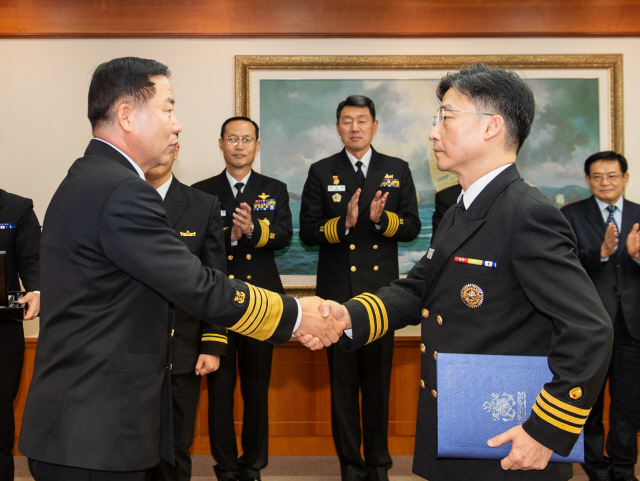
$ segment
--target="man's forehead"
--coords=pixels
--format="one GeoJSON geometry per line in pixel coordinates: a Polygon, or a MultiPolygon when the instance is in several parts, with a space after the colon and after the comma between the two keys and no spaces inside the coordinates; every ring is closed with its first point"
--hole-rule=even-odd
{"type": "Polygon", "coordinates": [[[237,120],[228,123],[225,127],[225,136],[234,135],[245,134],[248,130],[251,135],[255,135],[255,129],[254,125],[250,122],[242,120],[237,120]]]}
{"type": "Polygon", "coordinates": [[[598,171],[603,171],[607,172],[616,171],[621,171],[620,165],[617,159],[607,160],[603,159],[593,163],[591,166],[591,172],[598,171]]]}

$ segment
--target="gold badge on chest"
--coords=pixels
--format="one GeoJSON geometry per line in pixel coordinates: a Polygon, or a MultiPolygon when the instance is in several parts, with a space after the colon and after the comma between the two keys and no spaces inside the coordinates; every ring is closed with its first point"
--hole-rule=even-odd
{"type": "Polygon", "coordinates": [[[476,308],[482,305],[484,298],[484,294],[482,289],[478,286],[474,284],[466,284],[462,289],[460,293],[462,301],[467,306],[471,308],[476,308]]]}
{"type": "Polygon", "coordinates": [[[339,177],[337,175],[333,175],[335,176],[332,176],[333,180],[333,184],[336,185],[338,185],[340,182],[339,177]]]}
{"type": "Polygon", "coordinates": [[[337,203],[341,202],[342,197],[341,194],[337,193],[335,193],[332,197],[332,198],[335,203],[337,203]]]}

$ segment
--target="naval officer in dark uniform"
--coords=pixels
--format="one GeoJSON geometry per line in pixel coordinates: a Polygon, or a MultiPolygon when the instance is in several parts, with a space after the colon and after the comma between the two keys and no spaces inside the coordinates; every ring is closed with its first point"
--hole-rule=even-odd
{"type": "Polygon", "coordinates": [[[335,316],[348,318],[354,331],[340,340],[344,348],[354,350],[393,330],[421,322],[421,373],[413,472],[431,481],[471,480],[502,481],[520,480],[565,481],[572,477],[572,464],[547,463],[553,452],[568,456],[579,435],[603,384],[611,353],[612,339],[611,322],[577,256],[575,235],[565,217],[538,190],[524,183],[514,164],[516,155],[528,135],[534,117],[535,103],[531,89],[515,73],[479,64],[444,76],[436,88],[441,104],[433,120],[432,138],[439,168],[457,175],[463,191],[456,207],[446,212],[428,253],[414,266],[407,278],[394,281],[389,287],[359,296],[341,306],[327,302],[335,316]],[[546,356],[554,379],[544,385],[533,405],[532,415],[523,423],[488,441],[490,448],[512,442],[510,454],[500,461],[438,457],[436,364],[439,352],[454,353],[546,356]],[[479,266],[466,259],[486,261],[479,266]]]}
{"type": "MultiPolygon", "coordinates": [[[[171,373],[175,454],[175,465],[162,461],[150,474],[148,478],[158,481],[189,481],[191,477],[191,456],[189,450],[192,445],[202,376],[219,369],[220,355],[226,354],[227,336],[225,328],[200,320],[178,307],[172,306],[175,317],[171,349],[172,368],[171,373]]],[[[181,145],[177,144],[172,162],[151,169],[145,173],[145,178],[157,191],[163,199],[168,222],[188,248],[191,253],[199,258],[204,266],[224,272],[226,268],[223,231],[218,198],[183,184],[172,174],[172,167],[179,154],[181,145]]]]}
{"type": "MultiPolygon", "coordinates": [[[[374,103],[367,97],[355,95],[338,104],[336,129],[346,147],[342,151],[311,166],[302,194],[300,217],[300,236],[305,245],[320,245],[316,289],[317,296],[340,302],[367,291],[375,291],[399,277],[397,241],[412,241],[418,235],[421,225],[418,214],[416,192],[409,166],[406,161],[379,153],[370,145],[377,128],[374,103]]],[[[332,431],[344,481],[387,481],[387,471],[392,465],[387,443],[390,381],[394,338],[391,334],[355,353],[346,353],[336,346],[328,347],[331,390],[332,431]],[[362,394],[362,434],[360,422],[359,390],[362,394]],[[364,446],[364,461],[360,453],[361,442],[364,446]]]]}
{"type": "MultiPolygon", "coordinates": [[[[258,124],[246,117],[233,117],[223,123],[219,143],[227,167],[221,174],[194,184],[195,188],[217,196],[221,203],[227,255],[227,276],[285,294],[275,262],[274,252],[287,246],[291,239],[293,230],[286,184],[253,171],[252,166],[260,146],[258,124]]],[[[260,470],[267,466],[268,458],[268,395],[273,349],[271,345],[229,332],[226,358],[221,359],[220,370],[208,376],[209,400],[209,427],[211,450],[216,463],[214,470],[219,480],[260,480],[260,470]],[[243,455],[238,457],[233,415],[234,391],[236,380],[236,354],[244,403],[243,426],[241,440],[243,455]]]]}

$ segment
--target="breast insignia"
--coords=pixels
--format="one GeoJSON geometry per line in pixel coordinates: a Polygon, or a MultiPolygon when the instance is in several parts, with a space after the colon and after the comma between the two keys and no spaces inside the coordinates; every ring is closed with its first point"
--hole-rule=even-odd
{"type": "Polygon", "coordinates": [[[341,194],[337,193],[335,193],[332,197],[332,198],[335,203],[337,203],[341,202],[342,197],[341,194]]]}
{"type": "Polygon", "coordinates": [[[333,178],[333,183],[334,185],[338,185],[340,182],[339,177],[336,175],[334,175],[333,178]]]}
{"type": "Polygon", "coordinates": [[[181,237],[182,236],[189,237],[194,237],[196,236],[196,232],[191,232],[187,230],[186,232],[180,232],[181,237]]]}
{"type": "Polygon", "coordinates": [[[460,294],[462,300],[465,305],[471,308],[476,308],[482,305],[484,298],[484,294],[482,289],[478,286],[474,284],[466,284],[462,289],[460,294]]]}
{"type": "Polygon", "coordinates": [[[262,198],[260,199],[265,200],[271,196],[269,195],[265,195],[267,194],[263,193],[257,197],[262,198]]]}

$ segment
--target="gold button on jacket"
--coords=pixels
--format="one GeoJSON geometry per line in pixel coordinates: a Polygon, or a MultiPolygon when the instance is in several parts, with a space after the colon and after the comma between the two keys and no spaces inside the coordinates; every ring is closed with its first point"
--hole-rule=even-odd
{"type": "Polygon", "coordinates": [[[425,308],[423,308],[422,311],[422,315],[424,318],[428,318],[429,316],[429,311],[425,308]]]}
{"type": "Polygon", "coordinates": [[[247,260],[251,260],[251,256],[252,258],[251,254],[247,254],[246,257],[247,260]]]}
{"type": "Polygon", "coordinates": [[[422,388],[424,389],[426,386],[425,382],[423,382],[425,381],[421,379],[420,382],[421,389],[422,388]]]}
{"type": "Polygon", "coordinates": [[[426,347],[424,343],[421,343],[420,346],[420,350],[422,353],[426,353],[426,347]]]}
{"type": "Polygon", "coordinates": [[[350,272],[355,272],[356,270],[356,266],[351,266],[350,270],[352,271],[350,272]]]}
{"type": "Polygon", "coordinates": [[[353,244],[351,244],[350,247],[351,250],[355,250],[356,246],[353,244]]]}
{"type": "Polygon", "coordinates": [[[437,392],[435,390],[431,390],[431,393],[434,398],[437,398],[437,392]]]}
{"type": "Polygon", "coordinates": [[[233,259],[233,255],[229,255],[228,258],[229,261],[232,261],[233,259]]]}
{"type": "Polygon", "coordinates": [[[443,319],[439,314],[437,317],[437,323],[440,325],[444,324],[443,323],[443,319]]]}

